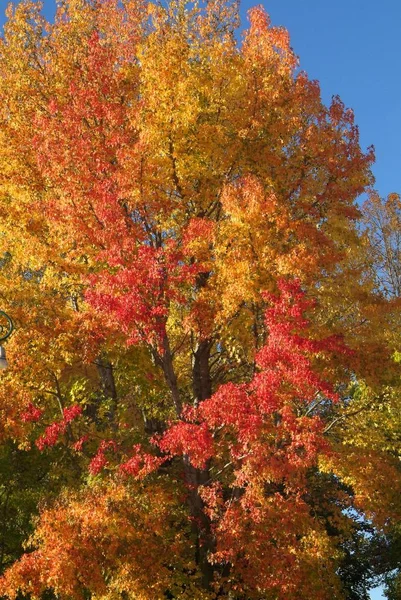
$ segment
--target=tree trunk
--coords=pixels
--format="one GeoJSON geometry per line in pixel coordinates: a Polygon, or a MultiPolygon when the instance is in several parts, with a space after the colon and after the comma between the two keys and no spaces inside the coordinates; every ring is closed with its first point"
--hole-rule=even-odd
{"type": "Polygon", "coordinates": [[[202,401],[210,397],[212,393],[212,384],[210,374],[209,360],[212,343],[210,340],[202,340],[194,353],[193,366],[193,391],[196,406],[202,401]]]}
{"type": "MultiPolygon", "coordinates": [[[[202,586],[206,589],[210,589],[214,576],[214,569],[208,558],[209,554],[215,550],[215,541],[212,533],[210,520],[204,511],[204,505],[199,493],[199,487],[210,483],[210,476],[209,465],[204,469],[194,468],[185,456],[185,476],[189,491],[188,501],[192,522],[192,530],[196,538],[196,561],[201,572],[202,586]]],[[[194,353],[192,374],[193,380],[194,406],[210,397],[212,393],[212,382],[211,382],[209,361],[212,344],[212,340],[202,340],[194,353]]]]}
{"type": "Polygon", "coordinates": [[[182,404],[178,387],[177,377],[174,370],[173,359],[173,354],[171,350],[169,340],[167,334],[165,334],[163,340],[163,355],[161,358],[157,354],[153,354],[163,370],[166,381],[170,389],[176,413],[179,418],[181,416],[182,408],[182,404]]]}
{"type": "Polygon", "coordinates": [[[196,549],[195,552],[195,560],[200,570],[202,586],[205,590],[209,590],[213,581],[214,575],[214,570],[213,566],[208,559],[209,554],[214,551],[215,544],[211,529],[211,523],[204,511],[204,505],[199,493],[199,486],[206,485],[210,482],[209,468],[199,469],[192,466],[188,461],[188,457],[184,457],[184,466],[185,480],[189,489],[188,502],[192,524],[192,532],[195,538],[196,549]]]}
{"type": "MultiPolygon", "coordinates": [[[[184,456],[184,476],[188,491],[187,499],[192,525],[192,530],[196,543],[195,559],[201,574],[202,587],[209,591],[214,577],[214,569],[208,560],[208,556],[214,549],[215,544],[211,529],[211,523],[204,511],[204,506],[199,491],[199,487],[210,482],[209,465],[204,469],[195,468],[190,462],[188,456],[184,456]]],[[[212,340],[202,340],[198,345],[193,355],[192,371],[193,383],[194,405],[198,406],[200,402],[210,397],[212,392],[209,361],[211,349],[213,344],[212,340]]],[[[180,417],[182,412],[182,404],[173,363],[173,358],[167,334],[163,341],[163,356],[158,355],[154,350],[153,354],[158,364],[162,367],[166,381],[170,389],[177,416],[180,417]]]]}
{"type": "Polygon", "coordinates": [[[100,378],[101,386],[102,391],[105,397],[111,399],[111,404],[109,412],[109,419],[113,427],[115,427],[115,415],[117,407],[118,397],[115,382],[113,368],[112,364],[109,361],[100,359],[96,363],[97,370],[100,378]]]}

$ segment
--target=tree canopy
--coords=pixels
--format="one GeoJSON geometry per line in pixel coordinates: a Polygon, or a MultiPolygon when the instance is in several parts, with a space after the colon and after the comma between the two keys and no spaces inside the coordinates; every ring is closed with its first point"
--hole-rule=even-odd
{"type": "Polygon", "coordinates": [[[371,584],[386,575],[395,599],[399,563],[400,469],[400,331],[399,196],[382,201],[372,187],[373,149],[362,150],[352,112],[336,96],[328,108],[322,103],[318,83],[299,70],[286,29],[273,27],[263,7],[253,8],[240,35],[237,3],[226,1],[150,3],[139,0],[60,0],[54,23],[44,20],[39,2],[24,0],[9,7],[0,49],[0,253],[1,308],[13,317],[17,329],[7,344],[10,367],[0,379],[0,521],[1,593],[9,598],[239,600],[364,600],[371,584]],[[365,192],[370,196],[361,210],[356,200],[365,192]]]}

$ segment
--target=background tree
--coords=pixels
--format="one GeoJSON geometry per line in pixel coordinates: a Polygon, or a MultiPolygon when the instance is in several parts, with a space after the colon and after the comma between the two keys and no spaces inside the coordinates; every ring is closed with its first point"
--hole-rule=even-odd
{"type": "Polygon", "coordinates": [[[397,298],[401,295],[401,276],[400,272],[401,256],[401,240],[400,236],[401,214],[401,202],[398,194],[391,194],[383,201],[377,193],[372,193],[363,206],[363,224],[369,250],[368,254],[372,270],[378,286],[388,297],[397,298]]]}

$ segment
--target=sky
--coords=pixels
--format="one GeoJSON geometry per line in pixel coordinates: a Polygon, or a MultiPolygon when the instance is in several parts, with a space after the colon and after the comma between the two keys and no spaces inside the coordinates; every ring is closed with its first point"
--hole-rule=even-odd
{"type": "MultiPolygon", "coordinates": [[[[373,170],[376,180],[376,189],[382,197],[392,192],[401,192],[401,46],[400,42],[401,20],[401,0],[335,0],[266,0],[262,3],[270,16],[274,25],[281,25],[289,29],[292,46],[300,59],[300,67],[308,73],[309,77],[320,82],[323,100],[328,103],[333,95],[339,95],[347,107],[354,109],[356,123],[360,129],[361,144],[364,149],[373,144],[376,152],[376,163],[373,170]]],[[[54,10],[54,0],[44,0],[45,14],[50,17],[54,10]]],[[[246,12],[255,3],[243,0],[241,12],[245,24],[246,12]]],[[[4,21],[5,0],[0,0],[0,26],[4,21]]],[[[380,589],[372,593],[372,600],[381,599],[380,589]]]]}

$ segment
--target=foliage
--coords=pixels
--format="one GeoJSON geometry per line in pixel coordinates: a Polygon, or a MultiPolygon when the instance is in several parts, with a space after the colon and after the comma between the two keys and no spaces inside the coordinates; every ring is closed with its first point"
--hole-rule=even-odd
{"type": "Polygon", "coordinates": [[[16,482],[29,472],[21,492],[0,460],[2,491],[12,490],[12,509],[4,509],[1,593],[10,597],[104,598],[272,600],[364,598],[373,579],[394,569],[394,560],[373,568],[369,560],[377,545],[397,538],[393,524],[400,512],[398,332],[398,196],[383,204],[373,193],[364,209],[364,226],[355,200],[371,185],[372,150],[362,152],[352,114],[336,97],[328,108],[321,101],[318,83],[299,72],[286,30],[272,26],[262,7],[252,9],[241,43],[237,41],[238,6],[225,0],[194,3],[145,4],[138,0],[66,0],[59,3],[54,25],[42,19],[39,2],[24,0],[10,8],[0,48],[0,218],[2,307],[13,316],[17,328],[7,347],[11,368],[2,378],[0,396],[2,453],[17,452],[16,482]],[[9,542],[8,510],[16,514],[15,545],[9,542]],[[388,262],[381,260],[389,244],[388,262]]]}

